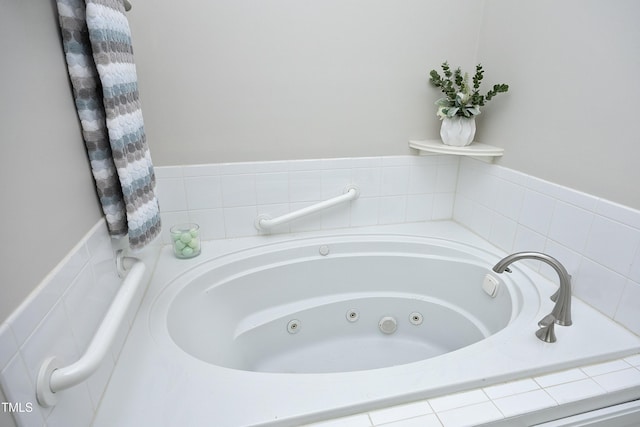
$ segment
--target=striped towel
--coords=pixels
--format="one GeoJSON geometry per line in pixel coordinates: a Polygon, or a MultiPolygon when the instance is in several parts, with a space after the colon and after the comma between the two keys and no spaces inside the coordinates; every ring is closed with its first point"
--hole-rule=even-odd
{"type": "Polygon", "coordinates": [[[160,232],[161,227],[158,202],[155,193],[155,177],[149,150],[147,145],[137,86],[137,78],[132,49],[129,25],[124,13],[123,0],[85,0],[61,0],[57,0],[58,10],[66,57],[83,134],[99,196],[111,235],[118,236],[128,235],[131,249],[140,249],[153,240],[160,232]]]}

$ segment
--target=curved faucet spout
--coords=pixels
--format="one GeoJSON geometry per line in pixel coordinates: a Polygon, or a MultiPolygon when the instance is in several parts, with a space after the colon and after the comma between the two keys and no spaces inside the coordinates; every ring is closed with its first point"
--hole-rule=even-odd
{"type": "Polygon", "coordinates": [[[571,277],[563,265],[556,259],[546,254],[538,252],[519,252],[507,256],[501,260],[493,267],[493,271],[497,273],[502,273],[508,271],[508,266],[513,262],[524,259],[532,259],[541,261],[548,264],[558,273],[560,282],[560,287],[555,300],[556,302],[551,314],[556,319],[555,323],[564,326],[568,326],[572,324],[571,315],[571,277]]]}

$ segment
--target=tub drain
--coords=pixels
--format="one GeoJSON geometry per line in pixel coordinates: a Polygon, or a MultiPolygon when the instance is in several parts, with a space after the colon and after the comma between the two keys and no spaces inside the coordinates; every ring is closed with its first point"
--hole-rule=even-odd
{"type": "Polygon", "coordinates": [[[294,319],[287,323],[287,330],[290,334],[294,334],[298,332],[300,328],[300,321],[296,319],[294,319]]]}

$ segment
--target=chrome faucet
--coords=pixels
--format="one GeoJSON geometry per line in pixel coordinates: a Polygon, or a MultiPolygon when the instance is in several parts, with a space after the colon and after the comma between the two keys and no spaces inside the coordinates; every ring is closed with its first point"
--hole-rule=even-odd
{"type": "Polygon", "coordinates": [[[560,286],[558,292],[551,296],[551,300],[555,301],[555,305],[551,313],[543,318],[538,324],[540,328],[536,333],[537,337],[546,342],[555,342],[554,323],[564,326],[569,326],[572,324],[571,315],[571,277],[563,265],[556,259],[546,254],[538,252],[519,252],[507,256],[501,260],[492,268],[495,273],[512,272],[508,267],[513,262],[523,259],[532,259],[542,261],[550,265],[559,274],[560,286]]]}

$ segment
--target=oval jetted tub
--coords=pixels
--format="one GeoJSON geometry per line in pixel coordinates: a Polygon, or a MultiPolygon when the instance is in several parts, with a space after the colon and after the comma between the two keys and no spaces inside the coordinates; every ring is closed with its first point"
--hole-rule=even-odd
{"type": "Polygon", "coordinates": [[[517,287],[487,269],[488,262],[461,250],[407,239],[403,242],[387,241],[377,238],[359,239],[343,238],[330,241],[301,241],[294,247],[272,247],[267,254],[250,254],[205,272],[175,292],[169,292],[161,304],[167,304],[167,328],[174,342],[186,352],[202,361],[223,367],[249,371],[287,373],[313,373],[354,371],[388,367],[435,357],[479,342],[505,328],[524,312],[535,313],[541,301],[531,282],[525,281],[517,287]],[[491,292],[483,290],[483,282],[488,274],[497,279],[497,288],[491,292]]]}
{"type": "Polygon", "coordinates": [[[188,260],[176,260],[169,247],[163,247],[146,293],[100,407],[94,426],[181,425],[229,427],[246,426],[291,426],[462,391],[632,354],[639,346],[639,338],[575,298],[572,305],[573,326],[556,328],[557,342],[552,344],[536,339],[537,322],[551,311],[554,303],[549,299],[558,286],[529,268],[527,261],[511,265],[512,274],[494,274],[490,268],[505,255],[478,237],[451,222],[363,228],[344,231],[265,236],[204,242],[201,256],[188,260]],[[497,279],[496,284],[482,287],[487,275],[497,279]]]}

